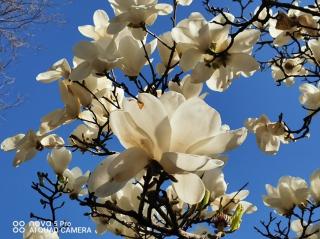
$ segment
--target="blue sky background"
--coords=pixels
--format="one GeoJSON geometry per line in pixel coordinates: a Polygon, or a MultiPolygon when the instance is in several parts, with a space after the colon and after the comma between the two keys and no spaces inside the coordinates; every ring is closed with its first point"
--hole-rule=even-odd
{"type": "MultiPolygon", "coordinates": [[[[30,39],[31,47],[20,52],[20,57],[10,68],[8,73],[16,78],[14,92],[23,94],[26,98],[24,103],[18,107],[3,113],[4,119],[0,119],[0,140],[20,132],[25,132],[29,129],[37,129],[42,116],[62,105],[60,101],[57,83],[43,85],[36,82],[35,78],[38,73],[45,70],[55,61],[64,57],[72,60],[72,46],[77,42],[84,39],[77,30],[78,25],[92,24],[92,14],[97,9],[104,9],[112,16],[112,12],[106,0],[78,0],[71,4],[60,7],[59,11],[65,16],[66,24],[60,25],[53,24],[36,26],[35,36],[30,39]],[[35,46],[40,46],[41,50],[35,50],[35,46]]],[[[240,230],[229,238],[261,238],[253,229],[253,225],[258,225],[260,219],[266,219],[270,210],[262,205],[262,196],[265,192],[264,188],[266,183],[276,184],[279,178],[284,175],[300,176],[308,180],[309,176],[315,169],[320,167],[319,158],[320,135],[318,132],[320,123],[317,118],[313,123],[310,139],[287,145],[282,145],[279,153],[275,156],[267,156],[258,150],[254,136],[250,135],[242,147],[228,154],[230,159],[225,168],[225,176],[229,185],[228,192],[235,191],[248,182],[251,193],[247,200],[258,206],[259,211],[254,214],[246,216],[240,230]]],[[[290,125],[299,127],[306,112],[301,107],[298,100],[299,93],[298,86],[300,82],[290,88],[285,86],[276,87],[269,71],[262,73],[258,73],[249,79],[237,79],[225,93],[218,93],[210,91],[206,101],[220,112],[224,123],[228,124],[233,128],[240,128],[247,117],[257,117],[264,113],[268,115],[273,120],[277,120],[278,115],[283,112],[290,125]]],[[[29,212],[44,213],[38,200],[39,196],[31,188],[31,182],[36,179],[36,172],[40,170],[45,171],[50,171],[46,159],[47,152],[42,152],[34,159],[18,168],[11,167],[14,154],[0,152],[0,173],[2,181],[2,193],[0,207],[0,238],[13,239],[23,237],[12,233],[12,222],[16,220],[29,221],[29,212]]],[[[89,218],[82,216],[86,209],[82,208],[75,202],[68,200],[66,206],[58,212],[58,219],[70,221],[75,226],[89,226],[94,230],[94,225],[89,218]]],[[[93,168],[98,163],[97,159],[91,159],[90,155],[82,156],[75,154],[71,166],[81,165],[84,170],[93,168]]],[[[202,11],[199,0],[190,7],[179,9],[179,19],[187,16],[192,11],[202,11]]],[[[86,235],[62,235],[61,238],[100,238],[94,234],[86,235]]],[[[157,33],[168,29],[168,25],[160,19],[155,26],[157,33]]],[[[65,127],[57,132],[62,135],[66,135],[72,131],[71,127],[65,127]]],[[[105,238],[114,238],[108,234],[105,238]]]]}

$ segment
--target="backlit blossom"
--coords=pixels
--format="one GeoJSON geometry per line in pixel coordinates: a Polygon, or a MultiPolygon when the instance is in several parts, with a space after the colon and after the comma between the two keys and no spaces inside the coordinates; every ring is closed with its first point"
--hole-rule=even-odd
{"type": "Polygon", "coordinates": [[[266,115],[263,115],[259,118],[249,118],[245,124],[248,130],[252,132],[256,135],[256,140],[257,144],[262,151],[269,154],[276,154],[279,150],[281,143],[287,144],[292,140],[292,136],[291,136],[286,132],[286,128],[283,123],[279,122],[271,122],[266,115]]]}
{"type": "Polygon", "coordinates": [[[317,20],[310,14],[299,11],[300,10],[290,9],[288,13],[280,12],[277,14],[276,19],[271,19],[270,22],[269,33],[274,39],[273,44],[276,46],[281,46],[287,44],[293,37],[299,39],[303,37],[303,34],[307,34],[313,36],[317,36],[317,30],[315,30],[318,25],[317,20]]]}
{"type": "Polygon", "coordinates": [[[306,83],[304,83],[299,87],[301,94],[299,99],[301,104],[305,107],[310,110],[317,110],[320,106],[320,90],[318,85],[318,87],[312,84],[306,83]]]}
{"type": "Polygon", "coordinates": [[[89,171],[83,174],[81,169],[79,167],[75,167],[71,169],[72,170],[68,169],[64,170],[63,175],[64,179],[66,183],[64,190],[68,192],[69,193],[71,197],[82,196],[87,194],[87,189],[83,186],[87,183],[89,176],[89,171]]]}
{"type": "Polygon", "coordinates": [[[301,76],[306,75],[308,74],[307,70],[303,67],[303,59],[299,58],[293,58],[291,59],[285,59],[272,64],[271,67],[272,72],[272,76],[276,82],[278,82],[283,81],[286,85],[290,86],[295,83],[294,82],[294,77],[297,76],[301,76]]]}
{"type": "Polygon", "coordinates": [[[280,178],[277,187],[274,187],[268,184],[266,186],[267,195],[263,199],[265,205],[274,209],[281,215],[290,215],[293,209],[297,206],[301,206],[306,205],[309,194],[309,189],[307,184],[304,179],[297,177],[285,176],[280,178]]]}
{"type": "MultiPolygon", "coordinates": [[[[177,180],[173,186],[179,197],[184,201],[191,204],[201,201],[205,191],[204,183],[195,172],[206,171],[221,166],[224,162],[214,159],[214,157],[238,146],[243,142],[246,136],[246,130],[242,128],[235,131],[226,131],[221,125],[220,115],[212,108],[207,105],[202,99],[195,97],[186,100],[181,94],[174,92],[169,92],[162,95],[159,99],[149,94],[139,94],[139,103],[135,100],[129,100],[125,102],[123,110],[113,111],[110,118],[112,131],[119,139],[121,143],[127,150],[117,156],[109,166],[107,172],[109,174],[104,187],[100,189],[101,194],[110,195],[111,187],[116,191],[121,188],[121,182],[126,182],[142,170],[153,160],[158,161],[167,173],[174,175],[177,180]]],[[[99,165],[94,176],[99,178],[99,165]]]]}
{"type": "Polygon", "coordinates": [[[71,68],[68,62],[65,58],[62,59],[56,62],[51,66],[49,70],[39,74],[38,75],[36,78],[38,82],[39,81],[43,83],[50,83],[59,79],[65,78],[63,79],[68,79],[71,72],[71,68]]]}
{"type": "MultiPolygon", "coordinates": [[[[260,34],[258,30],[251,29],[245,30],[240,33],[235,37],[230,48],[231,40],[229,36],[230,24],[222,24],[226,22],[225,16],[219,15],[208,23],[200,13],[192,13],[189,18],[181,21],[172,31],[172,37],[178,44],[184,48],[182,54],[180,65],[183,71],[192,70],[192,80],[197,83],[206,81],[209,88],[216,91],[224,91],[229,87],[233,79],[241,75],[246,77],[250,76],[259,69],[259,63],[250,55],[254,44],[258,41],[260,34]]],[[[234,18],[231,14],[224,13],[231,23],[234,18]]]]}
{"type": "Polygon", "coordinates": [[[63,174],[64,170],[66,170],[67,169],[72,157],[72,152],[64,147],[60,147],[62,148],[54,148],[48,156],[47,155],[48,162],[56,174],[61,175],[63,174]]]}
{"type": "Polygon", "coordinates": [[[45,148],[52,148],[62,146],[64,143],[63,139],[58,136],[54,134],[46,135],[41,135],[31,130],[26,134],[18,134],[14,136],[8,138],[4,140],[1,144],[1,150],[6,151],[11,151],[16,150],[16,154],[13,163],[14,166],[18,166],[22,163],[31,159],[37,154],[37,152],[41,151],[45,148]]]}
{"type": "Polygon", "coordinates": [[[108,33],[113,34],[117,34],[127,26],[137,40],[143,40],[146,34],[143,28],[147,25],[152,25],[156,20],[158,15],[169,15],[172,11],[172,6],[168,4],[164,4],[160,3],[156,0],[129,0],[125,1],[121,0],[109,0],[112,7],[116,16],[116,17],[111,20],[108,29],[108,33]]]}
{"type": "Polygon", "coordinates": [[[233,215],[235,211],[239,204],[242,205],[244,212],[245,213],[249,214],[254,212],[257,211],[257,207],[251,203],[243,200],[249,195],[249,190],[241,190],[241,191],[223,195],[215,199],[211,204],[212,209],[215,213],[215,211],[220,211],[228,215],[233,215]]]}

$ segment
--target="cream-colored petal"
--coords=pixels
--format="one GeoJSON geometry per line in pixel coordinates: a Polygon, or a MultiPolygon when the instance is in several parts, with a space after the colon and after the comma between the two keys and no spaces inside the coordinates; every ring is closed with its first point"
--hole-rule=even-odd
{"type": "Polygon", "coordinates": [[[154,145],[153,141],[147,133],[135,123],[129,113],[124,111],[119,110],[111,112],[110,117],[110,124],[112,131],[117,137],[122,145],[126,148],[139,147],[143,149],[147,152],[152,152],[154,145]]]}
{"type": "Polygon", "coordinates": [[[1,150],[5,151],[9,151],[14,150],[18,146],[20,142],[25,136],[25,134],[17,134],[17,135],[10,137],[4,140],[1,144],[1,150]]]}
{"type": "Polygon", "coordinates": [[[90,193],[94,193],[96,197],[106,197],[111,195],[115,193],[125,186],[126,182],[120,182],[113,180],[111,174],[110,176],[109,168],[110,170],[110,165],[113,161],[118,155],[119,154],[117,154],[108,157],[100,163],[92,173],[89,178],[88,183],[88,189],[90,193]]]}
{"type": "Polygon", "coordinates": [[[120,182],[127,181],[132,178],[134,177],[141,171],[150,163],[150,159],[148,155],[144,151],[139,148],[130,148],[118,155],[110,164],[109,169],[109,173],[113,180],[120,182]]]}
{"type": "Polygon", "coordinates": [[[197,175],[192,173],[187,173],[189,174],[177,174],[173,175],[177,181],[178,182],[173,182],[173,186],[179,198],[186,203],[193,205],[200,202],[203,198],[205,194],[205,188],[201,179],[197,175]]]}
{"type": "Polygon", "coordinates": [[[50,83],[55,81],[59,79],[63,76],[61,72],[54,70],[49,70],[49,71],[41,73],[37,75],[36,80],[41,82],[44,83],[50,83]]]}
{"type": "Polygon", "coordinates": [[[160,159],[162,151],[163,152],[169,151],[170,143],[171,128],[167,112],[159,99],[152,95],[147,93],[143,93],[138,95],[139,103],[135,100],[124,101],[124,110],[128,112],[136,124],[145,131],[152,140],[155,148],[153,149],[154,155],[153,155],[156,159],[160,159]]]}
{"type": "Polygon", "coordinates": [[[205,171],[220,167],[224,164],[221,160],[213,159],[209,157],[189,154],[180,153],[172,152],[165,152],[162,156],[160,163],[163,167],[166,172],[170,174],[172,174],[188,172],[205,171]]]}
{"type": "Polygon", "coordinates": [[[170,120],[173,114],[180,105],[186,100],[184,96],[177,92],[169,91],[167,92],[166,92],[159,98],[164,107],[169,118],[170,120]]]}
{"type": "Polygon", "coordinates": [[[216,110],[207,105],[201,98],[193,97],[184,102],[180,106],[172,116],[170,122],[172,127],[171,146],[171,151],[180,152],[186,152],[187,149],[196,142],[207,138],[216,134],[220,129],[221,125],[221,121],[220,114],[216,110]]]}
{"type": "Polygon", "coordinates": [[[246,138],[247,134],[247,129],[245,128],[240,128],[240,129],[219,134],[196,142],[188,148],[186,152],[189,153],[201,155],[212,155],[221,154],[225,152],[229,151],[239,146],[243,143],[246,138]]]}

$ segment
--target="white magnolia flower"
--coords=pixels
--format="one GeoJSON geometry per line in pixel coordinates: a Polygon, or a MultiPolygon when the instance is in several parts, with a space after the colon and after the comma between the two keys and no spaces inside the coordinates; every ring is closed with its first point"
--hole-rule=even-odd
{"type": "Polygon", "coordinates": [[[305,107],[310,110],[317,110],[320,106],[320,91],[319,86],[317,87],[312,84],[306,83],[304,83],[299,87],[301,94],[299,99],[301,104],[305,107]]]}
{"type": "Polygon", "coordinates": [[[303,59],[301,58],[293,58],[291,59],[285,59],[281,61],[279,60],[271,65],[272,75],[272,76],[276,82],[283,81],[286,85],[290,86],[295,83],[294,82],[294,77],[297,76],[301,76],[306,75],[308,74],[307,70],[303,67],[303,59]]]}
{"type": "Polygon", "coordinates": [[[40,132],[43,134],[51,131],[59,127],[64,124],[70,123],[72,121],[77,118],[80,113],[81,109],[81,105],[85,106],[89,106],[92,101],[92,95],[82,86],[77,83],[73,82],[69,80],[61,80],[59,84],[60,93],[62,101],[64,104],[64,108],[55,110],[56,111],[51,112],[45,116],[41,119],[40,132]]]}
{"type": "MultiPolygon", "coordinates": [[[[193,70],[192,75],[193,81],[198,83],[207,81],[208,88],[217,91],[224,91],[229,87],[233,79],[241,75],[247,77],[252,75],[255,71],[259,69],[259,64],[251,55],[253,46],[259,38],[260,34],[258,30],[251,29],[243,31],[235,37],[231,47],[228,47],[232,40],[228,37],[230,28],[230,24],[218,24],[227,21],[221,14],[208,23],[200,13],[192,13],[189,18],[182,21],[172,30],[172,37],[183,50],[180,65],[183,71],[193,70]]],[[[234,17],[230,14],[225,13],[229,21],[233,21],[234,17]]]]}
{"type": "Polygon", "coordinates": [[[68,168],[68,166],[71,161],[72,155],[71,151],[65,148],[66,147],[62,147],[60,148],[54,148],[48,156],[47,155],[48,162],[57,175],[62,175],[64,171],[68,168]]]}
{"type": "Polygon", "coordinates": [[[73,50],[75,56],[77,60],[77,63],[75,67],[72,71],[69,78],[73,81],[81,81],[85,79],[91,75],[102,74],[115,68],[116,64],[119,59],[117,55],[117,47],[116,40],[108,39],[108,41],[97,42],[88,42],[82,41],[77,44],[76,45],[73,50]]]}
{"type": "MultiPolygon", "coordinates": [[[[100,196],[106,196],[117,191],[122,187],[121,183],[125,182],[138,174],[141,171],[153,160],[158,161],[167,173],[172,175],[178,180],[172,184],[174,188],[181,200],[190,204],[194,204],[202,200],[205,192],[205,188],[202,181],[196,173],[196,172],[209,170],[221,166],[223,162],[212,158],[238,146],[243,142],[246,136],[246,130],[243,128],[233,131],[227,131],[221,125],[221,121],[219,113],[205,103],[202,99],[194,97],[187,100],[180,94],[176,92],[168,92],[157,98],[150,94],[139,94],[139,102],[133,100],[129,100],[124,102],[123,110],[113,111],[110,116],[110,122],[113,133],[118,137],[121,143],[127,150],[116,157],[103,173],[108,175],[104,185],[99,188],[100,196]]],[[[98,166],[93,174],[95,178],[102,177],[98,166]]]]}
{"type": "Polygon", "coordinates": [[[39,81],[43,83],[50,83],[57,80],[64,78],[64,79],[68,79],[70,75],[71,71],[71,68],[68,62],[65,58],[62,59],[54,63],[48,71],[38,74],[37,78],[36,76],[37,81],[39,81]]]}
{"type": "Polygon", "coordinates": [[[225,214],[229,215],[233,215],[239,204],[242,205],[244,213],[245,213],[249,214],[254,212],[257,211],[257,207],[251,203],[243,200],[249,195],[249,190],[241,190],[241,191],[223,195],[215,199],[211,204],[211,205],[213,212],[219,211],[224,213],[225,214]]]}
{"type": "Polygon", "coordinates": [[[170,81],[168,84],[168,86],[171,91],[175,91],[182,94],[186,99],[188,99],[192,97],[197,97],[199,96],[201,92],[203,87],[203,83],[193,83],[190,75],[186,75],[182,80],[182,81],[178,83],[176,82],[170,81]]]}
{"type": "Polygon", "coordinates": [[[168,73],[169,72],[173,69],[170,69],[177,64],[179,62],[180,58],[177,47],[176,49],[172,54],[172,50],[170,48],[174,47],[174,42],[171,35],[171,32],[167,32],[165,33],[159,37],[161,40],[160,42],[159,40],[157,45],[161,61],[157,66],[157,72],[161,75],[163,75],[166,71],[168,67],[169,69],[168,73]],[[170,64],[169,66],[169,62],[170,60],[170,64]]]}
{"type": "Polygon", "coordinates": [[[317,28],[318,24],[316,19],[310,14],[305,13],[294,9],[289,9],[288,13],[278,12],[276,19],[270,19],[270,24],[269,31],[270,35],[274,38],[273,42],[275,46],[281,46],[287,44],[293,37],[297,39],[303,38],[303,34],[314,36],[318,34],[317,28]]]}
{"type": "Polygon", "coordinates": [[[63,178],[64,176],[66,182],[65,189],[70,195],[71,197],[82,196],[87,194],[88,192],[86,188],[83,186],[87,183],[89,176],[90,172],[88,170],[87,172],[83,174],[81,169],[79,167],[75,167],[71,170],[67,169],[63,172],[63,178]]]}
{"type": "Polygon", "coordinates": [[[147,44],[143,43],[143,44],[139,41],[130,36],[123,36],[119,41],[119,45],[118,54],[121,59],[117,64],[126,75],[134,77],[139,75],[140,72],[144,65],[148,63],[146,56],[146,53],[149,58],[156,48],[157,44],[156,39],[147,44]]]}
{"type": "Polygon", "coordinates": [[[310,183],[310,192],[313,202],[318,205],[319,203],[320,205],[320,169],[319,169],[315,171],[314,171],[312,175],[311,174],[310,183]]]}
{"type": "Polygon", "coordinates": [[[96,10],[94,13],[93,18],[94,26],[90,25],[79,26],[78,29],[83,36],[93,39],[94,41],[98,41],[105,38],[112,38],[112,36],[107,33],[107,29],[109,25],[109,18],[107,14],[104,10],[96,10]]]}
{"type": "Polygon", "coordinates": [[[281,215],[290,215],[293,209],[297,206],[303,206],[307,204],[307,200],[309,195],[309,189],[307,184],[304,179],[298,177],[284,176],[279,179],[278,184],[276,188],[268,184],[266,186],[267,195],[263,199],[265,205],[274,209],[281,215]]]}
{"type": "Polygon", "coordinates": [[[13,166],[18,166],[22,163],[31,159],[35,156],[38,151],[42,151],[45,148],[51,148],[63,146],[64,142],[62,138],[57,135],[53,134],[47,135],[41,135],[31,130],[26,134],[18,134],[14,136],[8,138],[4,140],[1,144],[1,150],[5,151],[9,151],[16,150],[16,155],[13,162],[13,166]]]}
{"type": "MultiPolygon", "coordinates": [[[[294,220],[291,224],[291,229],[296,233],[297,237],[294,238],[296,239],[301,238],[301,237],[304,232],[304,235],[311,235],[307,237],[303,237],[303,238],[312,239],[320,239],[320,223],[314,224],[310,224],[305,231],[303,227],[301,224],[301,220],[297,219],[298,220],[294,220]]],[[[305,227],[306,224],[307,226],[307,222],[303,222],[305,227]]]]}
{"type": "Polygon", "coordinates": [[[159,4],[157,0],[129,0],[125,1],[121,0],[109,0],[112,7],[116,16],[115,18],[111,20],[108,29],[108,33],[113,34],[117,34],[127,26],[131,31],[134,37],[138,40],[144,40],[146,33],[143,28],[147,25],[152,25],[155,21],[158,15],[169,15],[172,11],[172,6],[168,4],[159,4]]]}
{"type": "Polygon", "coordinates": [[[52,228],[43,228],[39,226],[39,222],[35,221],[31,221],[25,226],[25,230],[23,234],[23,239],[59,239],[59,237],[56,231],[51,231],[50,229],[52,228]]]}
{"type": "Polygon", "coordinates": [[[244,123],[247,129],[252,132],[256,135],[256,141],[260,149],[264,152],[270,154],[275,154],[279,151],[280,143],[288,144],[292,140],[292,136],[288,135],[286,128],[284,124],[279,122],[271,122],[266,115],[263,115],[259,118],[250,118],[244,123]]]}
{"type": "Polygon", "coordinates": [[[86,143],[92,144],[94,139],[96,139],[98,135],[98,128],[93,128],[85,124],[81,124],[73,131],[69,139],[70,143],[81,148],[82,147],[86,147],[86,143]]]}

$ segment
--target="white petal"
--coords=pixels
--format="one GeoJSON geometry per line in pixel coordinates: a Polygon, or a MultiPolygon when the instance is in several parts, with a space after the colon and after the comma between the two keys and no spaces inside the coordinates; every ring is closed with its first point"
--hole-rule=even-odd
{"type": "Polygon", "coordinates": [[[171,120],[172,130],[172,134],[171,141],[172,139],[171,151],[180,152],[186,152],[185,150],[195,142],[205,139],[216,134],[220,130],[221,124],[221,119],[219,113],[208,105],[200,98],[193,97],[184,102],[180,106],[172,116],[171,120]]]}
{"type": "Polygon", "coordinates": [[[18,134],[12,137],[10,137],[4,140],[1,144],[1,150],[5,151],[9,151],[14,150],[18,146],[20,142],[25,136],[25,134],[18,134]]]}
{"type": "Polygon", "coordinates": [[[109,169],[110,176],[116,181],[120,182],[127,181],[132,178],[134,177],[144,168],[150,163],[150,159],[148,155],[142,150],[139,148],[130,148],[118,155],[111,163],[109,169]]]}
{"type": "Polygon", "coordinates": [[[190,48],[183,53],[179,64],[182,70],[185,72],[189,70],[194,68],[202,59],[203,54],[202,53],[200,50],[194,48],[190,48]]]}
{"type": "Polygon", "coordinates": [[[195,174],[189,173],[187,174],[175,174],[174,176],[177,180],[179,182],[175,182],[174,181],[173,186],[179,198],[186,203],[193,205],[200,202],[203,198],[205,194],[205,188],[201,179],[195,174]]]}
{"type": "Polygon", "coordinates": [[[260,67],[259,63],[251,56],[247,54],[243,53],[232,53],[228,61],[228,65],[236,70],[236,73],[240,72],[241,73],[246,77],[247,77],[251,76],[254,72],[258,70],[260,67]]]}
{"type": "Polygon", "coordinates": [[[163,167],[166,172],[170,174],[189,172],[204,171],[210,170],[219,167],[221,167],[224,163],[220,160],[213,159],[209,157],[189,154],[180,153],[172,152],[165,152],[162,156],[160,163],[163,167]]]}
{"type": "Polygon", "coordinates": [[[246,138],[247,134],[247,129],[245,128],[240,128],[240,129],[219,134],[215,136],[198,141],[194,144],[189,147],[186,152],[201,155],[214,155],[223,153],[233,149],[237,147],[243,143],[246,138]]]}
{"type": "Polygon", "coordinates": [[[50,83],[59,79],[62,78],[62,73],[58,71],[54,70],[49,70],[49,71],[41,73],[37,75],[36,80],[41,82],[44,83],[50,83]]]}
{"type": "Polygon", "coordinates": [[[126,182],[120,182],[113,180],[112,181],[112,177],[109,172],[111,162],[119,155],[113,155],[108,157],[99,164],[90,176],[88,182],[88,189],[90,193],[95,193],[95,196],[100,197],[106,197],[111,195],[115,193],[125,186],[126,182]]]}

